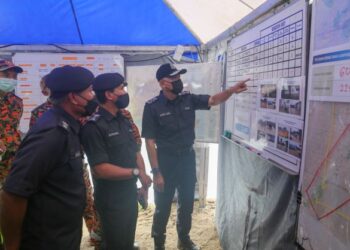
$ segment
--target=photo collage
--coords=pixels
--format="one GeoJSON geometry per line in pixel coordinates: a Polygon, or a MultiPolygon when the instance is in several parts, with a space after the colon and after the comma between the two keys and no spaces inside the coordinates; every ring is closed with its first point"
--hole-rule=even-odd
{"type": "Polygon", "coordinates": [[[304,79],[300,77],[296,78],[282,79],[273,79],[260,81],[259,86],[259,100],[258,109],[269,112],[278,113],[283,115],[287,115],[291,117],[301,118],[303,114],[303,104],[302,100],[304,99],[304,79]]]}
{"type": "Polygon", "coordinates": [[[277,147],[278,149],[296,157],[300,159],[302,154],[302,130],[297,128],[290,127],[282,125],[278,125],[277,142],[277,147]]]}
{"type": "Polygon", "coordinates": [[[273,146],[275,145],[276,137],[276,124],[275,122],[263,119],[259,119],[258,121],[257,130],[257,139],[258,141],[265,140],[269,146],[273,146]]]}
{"type": "Polygon", "coordinates": [[[281,97],[279,101],[279,112],[294,115],[299,116],[301,115],[302,107],[301,97],[300,90],[300,85],[283,85],[281,91],[281,97]]]}
{"type": "Polygon", "coordinates": [[[274,110],[276,109],[277,92],[277,88],[276,84],[265,84],[261,85],[261,93],[260,104],[260,108],[274,110]]]}
{"type": "Polygon", "coordinates": [[[260,114],[257,120],[256,136],[256,140],[266,147],[278,150],[300,159],[301,159],[302,149],[303,134],[302,127],[298,123],[294,123],[289,119],[281,119],[277,116],[273,116],[268,114],[260,114]]]}

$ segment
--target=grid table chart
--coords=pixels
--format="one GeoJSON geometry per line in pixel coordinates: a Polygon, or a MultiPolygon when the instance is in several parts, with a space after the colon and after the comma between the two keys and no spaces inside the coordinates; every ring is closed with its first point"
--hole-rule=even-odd
{"type": "Polygon", "coordinates": [[[298,77],[303,74],[302,66],[303,50],[303,12],[301,10],[272,25],[257,32],[259,38],[238,48],[230,46],[228,52],[227,69],[228,67],[227,76],[228,82],[240,80],[248,76],[253,80],[253,87],[256,81],[264,79],[298,77]]]}

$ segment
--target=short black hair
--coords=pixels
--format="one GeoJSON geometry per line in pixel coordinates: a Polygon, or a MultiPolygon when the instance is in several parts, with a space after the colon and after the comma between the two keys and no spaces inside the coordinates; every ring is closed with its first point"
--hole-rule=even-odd
{"type": "Polygon", "coordinates": [[[49,99],[51,103],[55,106],[60,106],[67,98],[68,94],[65,94],[65,95],[58,97],[54,97],[50,96],[49,99]]]}
{"type": "Polygon", "coordinates": [[[109,91],[112,92],[114,92],[112,91],[116,88],[111,88],[113,89],[99,90],[95,91],[96,97],[98,101],[100,104],[104,104],[107,100],[105,94],[105,92],[109,91]]]}

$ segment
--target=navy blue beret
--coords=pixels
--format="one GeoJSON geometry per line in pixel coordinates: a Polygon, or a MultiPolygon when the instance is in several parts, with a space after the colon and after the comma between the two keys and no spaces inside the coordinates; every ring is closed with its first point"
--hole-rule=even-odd
{"type": "Polygon", "coordinates": [[[117,87],[122,84],[125,84],[125,80],[123,76],[118,73],[103,73],[105,74],[98,75],[95,79],[93,83],[93,90],[96,91],[108,90],[113,89],[117,87]]]}
{"type": "Polygon", "coordinates": [[[67,65],[65,66],[56,68],[51,71],[46,77],[45,82],[47,86],[51,92],[51,96],[56,97],[62,96],[70,92],[78,92],[82,91],[86,89],[93,83],[94,77],[93,73],[87,69],[79,66],[75,67],[67,65]]]}

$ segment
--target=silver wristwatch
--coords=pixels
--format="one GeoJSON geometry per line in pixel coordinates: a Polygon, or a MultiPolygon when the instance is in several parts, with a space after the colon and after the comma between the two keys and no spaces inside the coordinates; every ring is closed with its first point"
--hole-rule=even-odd
{"type": "Polygon", "coordinates": [[[138,177],[140,173],[139,169],[137,168],[133,168],[132,170],[132,174],[134,177],[138,177]]]}

